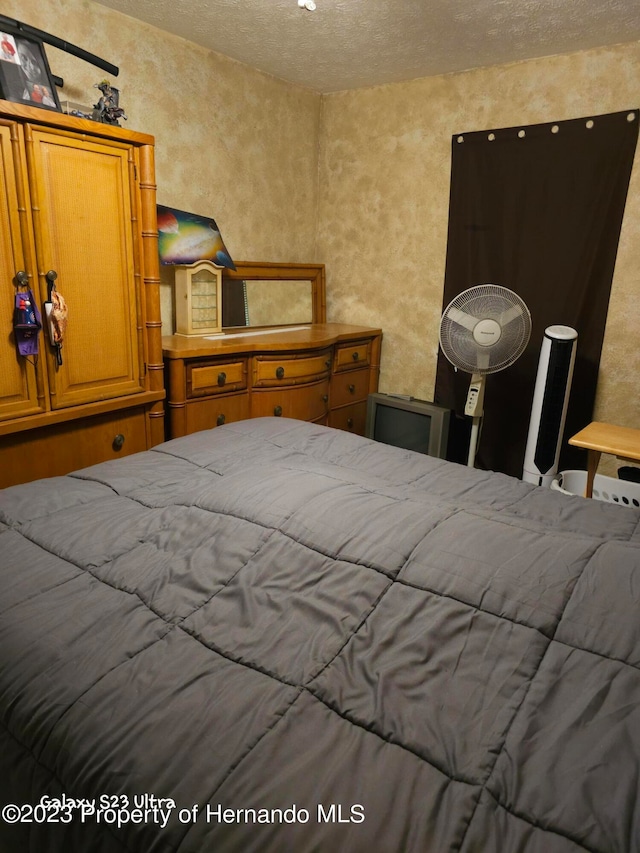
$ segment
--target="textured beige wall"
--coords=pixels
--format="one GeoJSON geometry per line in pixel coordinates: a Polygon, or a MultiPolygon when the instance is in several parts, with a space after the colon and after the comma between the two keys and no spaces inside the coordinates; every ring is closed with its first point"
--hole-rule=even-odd
{"type": "MultiPolygon", "coordinates": [[[[3,0],[1,13],[58,36],[119,66],[120,75],[110,81],[121,90],[120,102],[129,118],[121,125],[155,135],[158,202],[214,218],[234,259],[303,262],[314,261],[317,202],[317,149],[321,100],[319,95],[283,82],[87,0],[3,0]]],[[[60,98],[91,105],[100,94],[93,86],[106,76],[100,69],[49,46],[45,49],[52,71],[66,80],[60,98]]],[[[164,333],[172,332],[171,271],[163,269],[162,308],[164,333]]]]}
{"type": "MultiPolygon", "coordinates": [[[[432,399],[445,265],[449,195],[451,136],[461,132],[555,121],[640,107],[640,44],[635,44],[331,95],[324,98],[319,170],[321,186],[317,254],[327,265],[328,311],[330,320],[380,324],[384,331],[381,389],[432,399]]],[[[598,387],[596,417],[624,425],[640,427],[640,396],[637,392],[637,379],[640,374],[640,151],[634,164],[612,293],[598,387]]]]}
{"type": "MultiPolygon", "coordinates": [[[[384,328],[381,388],[431,399],[433,392],[447,237],[451,135],[461,132],[572,118],[640,107],[640,43],[319,97],[85,0],[4,0],[2,13],[58,35],[119,65],[122,73],[114,80],[129,118],[123,125],[156,135],[158,201],[216,218],[232,255],[243,260],[325,262],[327,269],[329,320],[370,324],[384,328]]],[[[633,172],[614,281],[598,389],[596,417],[626,425],[640,426],[640,399],[635,386],[640,370],[640,154],[633,172]]],[[[53,72],[65,78],[65,98],[91,104],[98,93],[92,86],[104,76],[100,70],[52,48],[46,48],[53,72]]],[[[171,287],[163,286],[163,318],[168,332],[172,323],[171,287]]]]}

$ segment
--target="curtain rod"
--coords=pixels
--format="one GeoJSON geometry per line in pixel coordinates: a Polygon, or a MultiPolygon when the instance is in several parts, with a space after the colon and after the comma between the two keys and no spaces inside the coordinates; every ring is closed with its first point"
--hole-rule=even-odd
{"type": "Polygon", "coordinates": [[[613,113],[561,120],[554,122],[547,122],[535,124],[471,131],[452,135],[452,141],[459,144],[468,141],[481,142],[485,141],[492,142],[509,140],[516,136],[521,139],[525,139],[529,135],[540,137],[548,133],[555,135],[560,135],[561,131],[569,131],[574,134],[583,130],[592,131],[604,125],[606,126],[618,123],[622,123],[633,126],[640,114],[640,109],[634,108],[613,113]]]}

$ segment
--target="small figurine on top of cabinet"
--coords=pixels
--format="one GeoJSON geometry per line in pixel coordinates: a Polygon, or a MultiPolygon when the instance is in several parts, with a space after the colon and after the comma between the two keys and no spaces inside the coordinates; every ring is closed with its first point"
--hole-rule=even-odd
{"type": "Polygon", "coordinates": [[[107,79],[93,86],[98,88],[102,93],[98,103],[94,105],[93,115],[92,116],[93,120],[120,127],[118,119],[121,118],[127,119],[124,110],[119,105],[119,90],[111,86],[107,79]]]}

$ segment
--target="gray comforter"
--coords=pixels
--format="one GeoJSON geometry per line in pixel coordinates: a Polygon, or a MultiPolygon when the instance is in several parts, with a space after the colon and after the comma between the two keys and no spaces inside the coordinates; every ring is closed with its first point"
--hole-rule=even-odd
{"type": "Polygon", "coordinates": [[[640,511],[573,497],[293,420],[267,419],[241,422],[164,444],[146,453],[0,492],[0,752],[0,850],[62,853],[271,851],[473,853],[628,853],[640,850],[640,511]]]}

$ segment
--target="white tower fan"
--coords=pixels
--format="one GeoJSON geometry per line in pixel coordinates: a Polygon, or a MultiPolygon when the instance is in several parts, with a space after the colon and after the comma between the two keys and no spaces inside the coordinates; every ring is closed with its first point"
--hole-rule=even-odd
{"type": "Polygon", "coordinates": [[[443,313],[440,325],[440,345],[444,354],[454,367],[472,374],[464,413],[473,418],[467,465],[474,467],[484,403],[485,375],[506,369],[518,359],[525,349],[531,335],[531,317],[526,304],[516,293],[502,286],[491,284],[485,284],[472,287],[460,293],[452,300],[443,313]]]}
{"type": "Polygon", "coordinates": [[[560,451],[576,355],[578,334],[575,329],[562,325],[552,325],[545,330],[534,391],[531,417],[524,461],[523,481],[549,487],[557,472],[560,451]]]}

